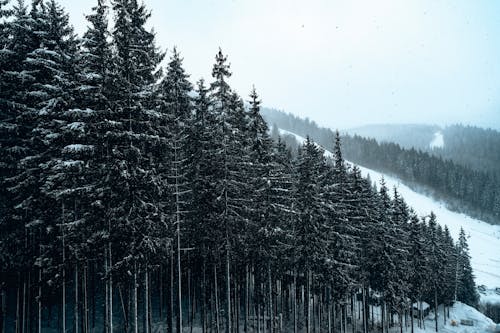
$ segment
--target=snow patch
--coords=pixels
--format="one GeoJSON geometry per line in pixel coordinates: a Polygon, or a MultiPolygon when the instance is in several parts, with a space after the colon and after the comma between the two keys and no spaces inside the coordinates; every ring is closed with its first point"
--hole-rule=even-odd
{"type": "Polygon", "coordinates": [[[439,131],[434,134],[434,137],[429,146],[431,149],[438,148],[443,148],[444,146],[444,140],[443,133],[440,131],[439,131]]]}
{"type": "Polygon", "coordinates": [[[94,149],[94,146],[92,145],[74,144],[70,144],[72,145],[68,145],[63,148],[63,153],[72,153],[79,152],[90,151],[94,149]]]}

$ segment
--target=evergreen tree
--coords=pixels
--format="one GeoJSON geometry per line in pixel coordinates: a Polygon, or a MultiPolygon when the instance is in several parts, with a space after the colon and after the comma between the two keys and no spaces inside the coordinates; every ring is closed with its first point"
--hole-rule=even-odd
{"type": "Polygon", "coordinates": [[[320,272],[324,273],[329,260],[331,259],[328,255],[328,247],[329,243],[328,238],[330,231],[325,222],[326,217],[324,208],[325,206],[323,199],[323,187],[325,171],[325,160],[323,154],[323,150],[314,143],[308,137],[300,149],[296,169],[296,209],[298,216],[294,229],[296,240],[297,266],[300,271],[306,274],[305,280],[306,290],[306,332],[310,332],[312,319],[311,308],[312,289],[311,288],[314,278],[313,273],[320,272]]]}
{"type": "Polygon", "coordinates": [[[479,296],[475,285],[473,271],[470,262],[470,257],[467,238],[463,229],[461,229],[457,246],[457,288],[457,300],[474,307],[478,307],[479,296]]]}

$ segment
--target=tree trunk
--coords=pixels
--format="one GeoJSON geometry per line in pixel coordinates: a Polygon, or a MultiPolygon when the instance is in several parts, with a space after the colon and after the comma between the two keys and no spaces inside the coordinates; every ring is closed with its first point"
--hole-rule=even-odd
{"type": "Polygon", "coordinates": [[[202,303],[202,333],[207,333],[207,314],[206,310],[207,306],[206,299],[206,291],[207,287],[206,280],[206,266],[205,259],[203,259],[202,272],[202,287],[201,291],[202,303]]]}
{"type": "Polygon", "coordinates": [[[88,271],[87,266],[87,262],[84,266],[83,275],[83,283],[84,303],[84,329],[85,333],[88,333],[88,317],[89,319],[88,312],[88,294],[87,287],[88,289],[87,282],[87,273],[88,271]]]}
{"type": "Polygon", "coordinates": [[[42,333],[42,270],[43,269],[39,268],[38,287],[38,333],[42,333]]]}
{"type": "MultiPolygon", "coordinates": [[[[105,286],[105,302],[104,306],[105,310],[104,321],[105,331],[106,333],[110,333],[111,331],[109,325],[109,292],[110,294],[109,287],[109,281],[108,262],[109,258],[107,253],[107,249],[105,249],[104,252],[104,271],[106,275],[105,286]]],[[[94,323],[93,328],[95,324],[95,320],[94,319],[94,323]]]]}
{"type": "Polygon", "coordinates": [[[125,301],[123,295],[122,286],[120,285],[119,284],[118,291],[122,308],[123,315],[125,328],[125,331],[128,331],[129,323],[129,322],[125,305],[125,301]]]}
{"type": "Polygon", "coordinates": [[[232,333],[231,318],[231,299],[230,278],[230,267],[229,246],[229,242],[228,235],[226,235],[226,273],[226,327],[226,333],[232,333]]]}
{"type": "Polygon", "coordinates": [[[174,318],[174,268],[174,264],[173,247],[172,249],[172,253],[170,257],[170,283],[169,294],[170,296],[168,314],[167,312],[168,329],[168,333],[172,333],[174,325],[173,326],[174,318]]]}
{"type": "MultiPolygon", "coordinates": [[[[182,317],[182,282],[181,259],[181,254],[180,231],[180,206],[179,193],[178,174],[178,170],[176,166],[175,168],[176,193],[176,206],[177,238],[177,288],[178,303],[177,312],[177,332],[182,333],[183,322],[182,317]]],[[[177,162],[177,148],[175,151],[176,157],[177,162]]]]}
{"type": "Polygon", "coordinates": [[[113,289],[112,268],[113,266],[112,261],[112,257],[111,242],[108,242],[108,251],[109,259],[108,263],[109,277],[108,279],[109,283],[109,325],[110,333],[113,333],[113,289]]]}
{"type": "Polygon", "coordinates": [[[248,329],[249,303],[249,268],[248,264],[246,264],[245,269],[245,293],[244,312],[244,317],[245,315],[244,322],[244,333],[248,333],[248,329]]]}
{"type": "Polygon", "coordinates": [[[438,332],[438,308],[437,293],[437,289],[435,286],[434,290],[434,294],[435,312],[435,331],[438,332]]]}
{"type": "Polygon", "coordinates": [[[78,304],[79,300],[78,289],[79,289],[78,280],[78,263],[76,263],[75,266],[75,298],[74,303],[75,301],[74,308],[74,312],[75,323],[74,325],[75,329],[75,333],[78,333],[79,331],[79,308],[78,304]]]}
{"type": "Polygon", "coordinates": [[[136,262],[134,262],[134,278],[133,283],[134,283],[133,287],[134,303],[133,309],[134,313],[134,333],[138,333],[138,297],[137,278],[137,271],[136,262]]]}
{"type": "Polygon", "coordinates": [[[306,289],[307,287],[306,294],[306,315],[306,333],[310,333],[311,331],[311,299],[310,301],[311,296],[310,292],[311,284],[311,273],[310,269],[308,269],[306,275],[307,273],[306,282],[306,289]]]}
{"type": "Polygon", "coordinates": [[[216,332],[219,333],[220,333],[220,329],[219,310],[218,292],[217,279],[217,273],[216,264],[214,264],[214,276],[215,300],[215,304],[216,324],[216,332]]]}
{"type": "MultiPolygon", "coordinates": [[[[21,303],[20,294],[21,282],[19,276],[19,281],[17,290],[16,305],[16,312],[15,329],[15,333],[18,333],[20,328],[20,319],[21,321],[20,312],[20,301],[21,303]]],[[[5,327],[3,331],[2,333],[5,333],[5,327]]]]}
{"type": "Polygon", "coordinates": [[[297,294],[296,296],[297,287],[296,283],[297,277],[297,270],[295,269],[293,273],[293,283],[292,287],[293,307],[293,319],[294,333],[297,333],[298,331],[297,320],[298,322],[297,314],[298,316],[297,309],[297,294]]]}
{"type": "Polygon", "coordinates": [[[64,219],[65,214],[65,210],[64,203],[62,205],[62,220],[63,222],[61,226],[62,242],[62,333],[66,333],[66,271],[65,266],[66,262],[65,253],[65,234],[64,225],[65,217],[64,219]]]}
{"type": "Polygon", "coordinates": [[[149,275],[148,270],[146,267],[144,275],[145,291],[145,301],[144,299],[145,307],[145,314],[146,322],[145,329],[145,333],[149,333],[150,332],[150,328],[149,313],[150,312],[149,305],[149,275]]]}
{"type": "Polygon", "coordinates": [[[411,304],[410,320],[411,322],[411,333],[414,333],[414,313],[413,304],[411,304]]]}
{"type": "Polygon", "coordinates": [[[269,333],[273,333],[274,327],[274,323],[273,306],[272,287],[271,267],[269,262],[268,265],[268,293],[269,313],[269,318],[270,322],[269,333]]]}

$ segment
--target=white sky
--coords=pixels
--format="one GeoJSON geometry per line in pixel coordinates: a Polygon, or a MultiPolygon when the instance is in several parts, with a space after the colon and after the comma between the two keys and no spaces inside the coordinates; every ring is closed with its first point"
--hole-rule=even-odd
{"type": "MultiPolygon", "coordinates": [[[[157,33],[158,46],[170,50],[175,45],[183,56],[185,67],[193,82],[202,77],[209,81],[214,58],[219,46],[229,57],[233,73],[231,84],[245,99],[254,83],[265,105],[310,118],[324,126],[344,128],[373,123],[428,123],[439,124],[464,123],[500,129],[500,1],[490,0],[349,0],[342,1],[332,0],[146,0],[146,6],[152,10],[151,24],[157,33]]],[[[69,12],[77,32],[82,33],[87,25],[82,14],[88,12],[97,0],[59,0],[69,12]]]]}

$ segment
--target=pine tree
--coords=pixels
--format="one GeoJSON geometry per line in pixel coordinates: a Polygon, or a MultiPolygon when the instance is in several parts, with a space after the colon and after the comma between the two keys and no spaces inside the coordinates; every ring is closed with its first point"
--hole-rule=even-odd
{"type": "Polygon", "coordinates": [[[311,302],[312,294],[311,287],[314,277],[312,272],[324,272],[330,258],[328,255],[328,236],[330,231],[325,222],[325,205],[323,199],[323,187],[325,171],[325,160],[323,154],[323,150],[308,138],[300,149],[296,169],[296,190],[295,206],[298,216],[294,229],[297,239],[296,243],[297,263],[298,270],[305,273],[306,297],[306,332],[310,332],[312,319],[311,308],[311,302]]]}
{"type": "Polygon", "coordinates": [[[467,242],[467,238],[463,229],[461,229],[457,246],[457,288],[457,300],[462,302],[471,306],[477,307],[478,305],[479,298],[475,284],[474,279],[473,271],[471,267],[470,260],[469,250],[467,242]]]}
{"type": "Polygon", "coordinates": [[[177,293],[178,297],[177,322],[177,331],[181,331],[183,326],[182,315],[182,291],[181,248],[181,232],[184,227],[186,206],[186,196],[189,187],[187,176],[189,172],[187,162],[189,161],[188,156],[190,140],[188,136],[192,121],[192,106],[191,99],[189,95],[192,89],[191,83],[187,79],[189,75],[186,75],[182,66],[182,60],[175,47],[172,56],[168,65],[166,75],[160,86],[162,109],[166,116],[166,120],[171,124],[163,134],[166,140],[172,142],[168,149],[169,153],[167,156],[171,162],[171,169],[169,174],[171,191],[174,197],[171,201],[176,206],[171,210],[175,212],[175,218],[177,246],[177,293]]]}

